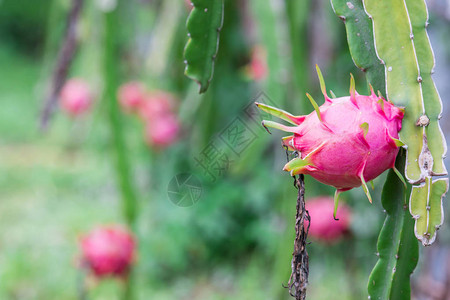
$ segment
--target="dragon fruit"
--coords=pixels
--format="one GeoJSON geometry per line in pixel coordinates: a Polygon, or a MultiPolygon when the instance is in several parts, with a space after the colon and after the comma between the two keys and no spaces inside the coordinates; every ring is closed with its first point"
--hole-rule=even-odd
{"type": "Polygon", "coordinates": [[[152,91],[146,95],[145,101],[143,101],[139,109],[139,115],[145,122],[159,116],[171,113],[174,109],[175,105],[175,101],[174,96],[167,92],[161,91],[152,91]]]}
{"type": "Polygon", "coordinates": [[[260,81],[265,80],[268,74],[267,59],[267,54],[264,48],[260,46],[255,46],[252,51],[251,56],[251,60],[248,66],[247,67],[247,73],[251,80],[260,81]]]}
{"type": "Polygon", "coordinates": [[[60,93],[60,98],[62,109],[70,115],[74,117],[81,115],[87,111],[88,111],[92,103],[93,96],[88,84],[84,79],[74,78],[67,81],[63,87],[60,93]]]}
{"type": "MultiPolygon", "coordinates": [[[[311,221],[309,228],[309,236],[317,240],[328,243],[332,243],[337,241],[348,232],[352,215],[350,208],[346,205],[341,204],[338,210],[339,221],[336,221],[332,218],[334,209],[333,198],[326,196],[322,196],[313,198],[306,201],[306,209],[308,210],[311,221]]],[[[305,222],[305,227],[308,227],[308,221],[305,222]]]]}
{"type": "Polygon", "coordinates": [[[117,94],[118,100],[122,108],[126,112],[137,112],[140,107],[145,99],[145,89],[143,85],[139,82],[129,82],[122,85],[119,89],[117,94]]]}
{"type": "Polygon", "coordinates": [[[145,131],[145,138],[148,144],[157,148],[161,149],[169,146],[177,140],[180,127],[179,122],[177,118],[174,114],[167,113],[162,115],[156,116],[154,118],[147,121],[145,131]]]}
{"type": "Polygon", "coordinates": [[[84,265],[90,269],[97,277],[114,276],[126,276],[134,259],[135,253],[135,241],[132,235],[127,231],[117,226],[103,226],[95,229],[85,236],[81,238],[81,246],[84,265]]]}
{"type": "Polygon", "coordinates": [[[401,124],[404,113],[403,109],[397,107],[382,97],[376,95],[371,86],[371,95],[367,96],[358,94],[355,89],[355,84],[353,76],[351,76],[350,87],[350,96],[335,98],[328,97],[322,75],[319,68],[317,67],[322,92],[325,98],[325,103],[319,107],[312,97],[308,93],[307,96],[316,110],[305,116],[295,116],[282,110],[260,103],[255,103],[259,108],[296,126],[287,126],[271,121],[263,121],[263,127],[270,127],[293,133],[293,135],[283,138],[282,144],[290,150],[298,152],[298,156],[284,166],[284,171],[289,171],[292,176],[299,174],[308,174],[322,183],[336,187],[335,201],[337,210],[337,200],[340,193],[362,185],[365,192],[370,202],[372,201],[366,182],[372,180],[391,167],[404,180],[394,166],[397,153],[403,144],[398,138],[398,133],[401,129],[401,124]]]}

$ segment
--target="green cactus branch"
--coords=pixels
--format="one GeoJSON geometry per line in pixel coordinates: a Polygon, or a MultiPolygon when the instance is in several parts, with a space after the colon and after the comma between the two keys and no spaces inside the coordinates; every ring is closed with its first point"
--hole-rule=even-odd
{"type": "Polygon", "coordinates": [[[367,15],[363,6],[362,0],[331,0],[332,7],[336,15],[340,17],[344,21],[346,30],[349,49],[353,60],[356,66],[365,72],[368,83],[369,83],[374,87],[375,91],[379,91],[384,95],[386,90],[385,81],[384,67],[376,53],[373,36],[372,22],[367,15]]]}
{"type": "MultiPolygon", "coordinates": [[[[406,300],[410,299],[410,276],[417,265],[418,257],[418,242],[413,233],[414,221],[408,211],[407,196],[411,191],[411,185],[407,184],[406,190],[399,177],[390,169],[386,182],[383,188],[382,197],[382,203],[387,215],[379,236],[377,248],[379,259],[370,276],[368,284],[369,299],[386,300],[384,299],[406,300]]],[[[396,162],[396,168],[399,170],[404,170],[405,164],[404,150],[400,152],[396,162]]]]}
{"type": "Polygon", "coordinates": [[[436,228],[442,223],[443,213],[441,200],[447,190],[441,185],[448,185],[448,181],[444,180],[435,182],[440,188],[432,188],[432,175],[447,175],[443,159],[446,153],[446,143],[438,122],[441,116],[442,108],[442,103],[431,76],[435,62],[429,39],[426,30],[428,23],[428,14],[424,0],[387,1],[363,0],[364,6],[373,21],[375,46],[379,57],[385,63],[386,79],[386,93],[390,100],[397,105],[405,107],[405,115],[400,133],[400,139],[406,144],[407,156],[405,175],[411,184],[423,184],[414,188],[410,201],[410,210],[416,220],[415,233],[417,238],[425,245],[429,245],[435,240],[436,228]],[[425,191],[431,191],[435,191],[428,195],[425,191]],[[438,195],[436,191],[443,192],[438,195]]]}
{"type": "Polygon", "coordinates": [[[209,84],[213,77],[214,63],[219,45],[219,33],[222,27],[224,10],[224,0],[192,0],[193,7],[186,24],[189,38],[185,48],[184,54],[186,66],[185,71],[185,75],[194,80],[200,85],[199,93],[204,93],[208,88],[209,84]]]}
{"type": "Polygon", "coordinates": [[[442,109],[441,101],[431,77],[431,73],[434,66],[434,59],[426,29],[428,23],[426,6],[423,0],[394,1],[390,0],[381,2],[373,0],[364,0],[366,12],[372,17],[374,30],[375,44],[378,55],[385,65],[386,75],[386,88],[389,99],[397,105],[406,108],[400,139],[407,145],[407,155],[406,176],[410,183],[419,183],[424,181],[426,176],[431,176],[436,174],[443,175],[447,174],[442,158],[446,152],[444,139],[438,123],[442,109]]]}

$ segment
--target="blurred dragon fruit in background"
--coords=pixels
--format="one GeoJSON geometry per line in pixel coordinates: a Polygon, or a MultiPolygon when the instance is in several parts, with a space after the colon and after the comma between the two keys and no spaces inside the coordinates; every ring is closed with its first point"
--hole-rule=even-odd
{"type": "Polygon", "coordinates": [[[83,114],[88,111],[92,104],[93,100],[93,95],[90,89],[89,85],[85,80],[77,78],[73,78],[68,80],[63,87],[60,93],[60,100],[61,108],[67,113],[71,116],[75,117],[83,114]]]}
{"type": "Polygon", "coordinates": [[[103,226],[95,229],[81,238],[82,261],[84,266],[88,268],[92,273],[98,277],[113,276],[126,276],[135,258],[135,247],[136,247],[134,238],[130,232],[118,226],[103,226]]]}
{"type": "Polygon", "coordinates": [[[124,111],[130,113],[134,113],[138,111],[145,99],[145,88],[140,82],[136,82],[132,81],[134,82],[129,82],[122,85],[119,89],[117,95],[119,102],[121,106],[124,111]]]}
{"type": "Polygon", "coordinates": [[[356,91],[353,77],[351,75],[350,96],[335,98],[331,98],[327,96],[324,80],[318,67],[317,69],[322,91],[325,98],[325,103],[319,107],[309,94],[307,95],[316,111],[304,116],[295,116],[285,111],[260,103],[256,103],[259,108],[290,123],[295,126],[287,126],[271,121],[263,121],[263,127],[270,127],[293,133],[293,135],[283,138],[283,143],[289,150],[298,152],[299,156],[288,162],[284,167],[284,171],[289,171],[291,175],[308,174],[324,184],[333,186],[337,189],[335,198],[337,203],[339,193],[362,185],[368,198],[372,201],[366,182],[372,180],[389,168],[393,168],[400,177],[404,180],[394,166],[396,156],[402,143],[398,138],[404,111],[380,96],[376,96],[372,88],[369,96],[359,95],[356,91]]]}
{"type": "Polygon", "coordinates": [[[145,134],[146,142],[150,145],[160,148],[166,147],[171,145],[177,140],[179,129],[179,124],[178,120],[175,115],[171,114],[163,114],[165,115],[155,116],[155,118],[151,119],[146,123],[145,134]]]}
{"type": "Polygon", "coordinates": [[[160,91],[152,91],[145,96],[145,100],[142,103],[139,109],[139,115],[144,121],[148,121],[166,114],[172,114],[175,105],[174,102],[175,102],[174,97],[170,94],[166,92],[160,91]]]}
{"type": "Polygon", "coordinates": [[[177,140],[180,129],[179,121],[175,112],[175,105],[176,101],[174,96],[168,92],[156,90],[148,92],[142,83],[138,82],[128,82],[120,87],[117,94],[118,100],[123,110],[128,113],[133,113],[139,116],[145,125],[144,137],[147,144],[152,147],[159,150],[167,147],[173,144],[177,140]]]}
{"type": "MultiPolygon", "coordinates": [[[[309,236],[313,239],[328,243],[336,242],[348,232],[351,220],[351,210],[347,205],[343,204],[340,205],[337,212],[339,219],[338,221],[333,218],[334,204],[333,198],[328,196],[323,196],[306,200],[306,208],[309,212],[311,220],[309,231],[309,236]]],[[[307,227],[309,222],[305,220],[305,227],[307,227]]]]}
{"type": "Polygon", "coordinates": [[[252,49],[250,62],[247,66],[246,73],[252,80],[257,81],[261,81],[267,78],[268,73],[267,58],[267,53],[265,49],[261,46],[256,46],[252,49]]]}

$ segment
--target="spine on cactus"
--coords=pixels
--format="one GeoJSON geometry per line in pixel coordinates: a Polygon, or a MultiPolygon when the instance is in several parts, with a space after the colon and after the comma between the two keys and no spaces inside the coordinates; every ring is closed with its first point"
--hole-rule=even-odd
{"type": "Polygon", "coordinates": [[[448,188],[448,178],[431,179],[436,175],[448,175],[443,160],[446,153],[446,143],[438,122],[441,116],[442,108],[442,103],[431,76],[434,66],[434,57],[426,30],[428,23],[428,13],[424,0],[409,0],[399,1],[387,0],[382,2],[374,0],[363,0],[365,10],[372,19],[373,23],[374,40],[377,54],[384,64],[386,77],[386,94],[394,104],[405,107],[405,116],[399,138],[406,144],[407,154],[406,158],[405,175],[408,181],[414,185],[409,201],[410,211],[415,221],[414,233],[424,246],[433,243],[436,237],[436,232],[443,221],[442,199],[448,188]]]}
{"type": "Polygon", "coordinates": [[[196,81],[200,86],[199,93],[204,93],[208,88],[209,84],[213,77],[214,63],[219,45],[219,33],[221,29],[223,21],[224,5],[224,0],[191,0],[193,8],[189,16],[186,24],[189,38],[185,48],[184,54],[186,67],[185,72],[186,76],[196,81]]]}

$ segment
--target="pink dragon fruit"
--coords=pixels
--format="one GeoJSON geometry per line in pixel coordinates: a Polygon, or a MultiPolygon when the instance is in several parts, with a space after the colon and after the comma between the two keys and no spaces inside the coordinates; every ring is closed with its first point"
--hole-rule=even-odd
{"type": "MultiPolygon", "coordinates": [[[[348,232],[351,219],[351,210],[347,205],[341,204],[337,212],[339,216],[339,221],[335,221],[333,218],[334,205],[332,197],[325,196],[321,196],[306,201],[306,209],[308,210],[311,220],[309,230],[309,236],[317,240],[328,243],[332,243],[337,241],[348,232]]],[[[305,223],[305,227],[309,226],[307,220],[305,223]]]]}
{"type": "Polygon", "coordinates": [[[308,174],[324,184],[333,186],[337,189],[335,196],[336,204],[340,192],[346,191],[362,185],[365,192],[370,202],[372,201],[366,183],[372,180],[389,168],[393,168],[400,177],[404,180],[394,166],[396,156],[403,143],[397,139],[404,113],[402,109],[395,106],[380,96],[376,96],[372,88],[369,96],[359,95],[356,91],[353,77],[351,75],[350,96],[337,98],[329,98],[326,92],[325,84],[319,68],[317,68],[322,91],[325,98],[325,103],[319,107],[309,94],[306,94],[316,110],[307,116],[295,116],[282,110],[260,103],[256,103],[259,108],[296,126],[287,126],[271,121],[263,121],[263,127],[270,127],[293,133],[293,135],[283,138],[283,145],[298,153],[299,157],[293,159],[284,166],[284,171],[289,171],[291,175],[308,174]]]}
{"type": "Polygon", "coordinates": [[[88,111],[92,103],[93,97],[89,87],[88,83],[82,79],[75,78],[67,81],[63,87],[60,93],[60,98],[62,109],[72,116],[76,116],[81,115],[87,111],[88,111]]]}
{"type": "Polygon", "coordinates": [[[143,101],[139,109],[139,114],[141,118],[145,121],[147,121],[162,115],[166,114],[170,114],[174,108],[174,103],[175,101],[172,95],[168,93],[160,91],[153,91],[146,96],[145,101],[143,101]]]}
{"type": "Polygon", "coordinates": [[[247,73],[249,77],[253,80],[257,81],[261,81],[265,79],[266,78],[268,74],[267,59],[267,54],[264,48],[260,46],[255,46],[252,51],[251,56],[251,60],[248,66],[247,67],[247,73]]]}
{"type": "Polygon", "coordinates": [[[118,100],[122,108],[126,112],[137,112],[145,99],[145,89],[143,85],[139,82],[129,82],[122,85],[119,89],[117,94],[118,100]]]}
{"type": "Polygon", "coordinates": [[[147,121],[145,132],[145,135],[147,143],[158,148],[163,148],[168,146],[174,143],[178,137],[179,129],[179,124],[178,120],[175,115],[167,113],[162,115],[156,116],[154,118],[147,121]]]}
{"type": "Polygon", "coordinates": [[[95,229],[87,235],[81,238],[81,246],[84,265],[88,267],[97,277],[114,276],[126,276],[134,260],[135,252],[135,241],[132,235],[127,231],[117,226],[103,226],[95,229]]]}

